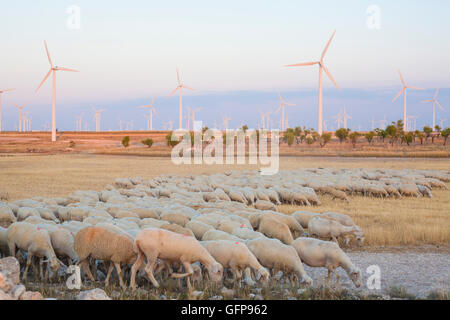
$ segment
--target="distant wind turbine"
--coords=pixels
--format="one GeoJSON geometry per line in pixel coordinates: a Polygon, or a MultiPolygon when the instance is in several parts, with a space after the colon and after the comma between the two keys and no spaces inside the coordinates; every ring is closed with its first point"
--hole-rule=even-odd
{"type": "Polygon", "coordinates": [[[287,67],[308,66],[318,64],[319,66],[319,87],[318,110],[318,133],[322,135],[322,126],[323,122],[322,115],[323,117],[322,106],[322,71],[324,71],[335,86],[339,91],[340,89],[333,77],[329,71],[324,64],[324,59],[325,55],[334,36],[336,32],[336,29],[333,33],[321,55],[320,61],[302,63],[287,65],[287,67]]]}
{"type": "Polygon", "coordinates": [[[195,114],[200,111],[202,110],[202,108],[192,109],[188,107],[188,109],[190,112],[192,124],[193,131],[195,128],[195,114]]]}
{"type": "Polygon", "coordinates": [[[8,89],[0,90],[0,132],[2,132],[2,101],[1,97],[2,99],[2,94],[5,92],[16,90],[13,88],[12,89],[8,89]]]}
{"type": "Polygon", "coordinates": [[[432,108],[433,114],[433,124],[432,128],[434,132],[435,130],[435,105],[437,104],[441,110],[445,110],[444,109],[436,99],[439,91],[439,88],[437,88],[433,98],[434,99],[422,101],[422,103],[427,103],[432,102],[433,104],[433,110],[432,108]]]}
{"type": "Polygon", "coordinates": [[[264,114],[260,109],[259,112],[261,116],[262,131],[263,130],[265,130],[265,122],[266,114],[264,114]]]}
{"type": "Polygon", "coordinates": [[[101,113],[106,110],[104,109],[102,109],[96,110],[95,107],[92,107],[92,108],[95,113],[94,112],[94,117],[96,124],[96,132],[99,132],[100,130],[101,113]]]}
{"type": "Polygon", "coordinates": [[[49,71],[42,81],[39,86],[36,90],[36,92],[39,90],[44,83],[50,76],[52,74],[53,79],[52,98],[52,142],[56,142],[56,71],[61,71],[78,72],[77,70],[60,67],[54,66],[53,65],[47,46],[46,42],[44,40],[44,43],[47,55],[50,65],[50,69],[49,71]]]}
{"type": "Polygon", "coordinates": [[[150,105],[145,105],[137,107],[140,108],[149,108],[149,116],[145,118],[147,118],[147,130],[153,130],[152,124],[153,112],[156,114],[157,114],[156,110],[153,105],[155,100],[155,98],[154,96],[150,105]],[[150,121],[150,127],[149,124],[149,119],[150,121]]]}
{"type": "Polygon", "coordinates": [[[19,132],[20,132],[24,131],[21,129],[24,129],[22,125],[23,123],[23,109],[28,103],[22,105],[18,105],[14,103],[12,104],[18,109],[19,113],[19,132]]]}
{"type": "Polygon", "coordinates": [[[344,106],[344,110],[342,114],[342,119],[344,124],[344,128],[348,128],[347,124],[347,120],[352,119],[352,117],[346,113],[346,109],[344,106]]]}
{"type": "Polygon", "coordinates": [[[444,122],[448,119],[440,119],[440,126],[442,130],[444,127],[444,122]]]}
{"type": "Polygon", "coordinates": [[[183,88],[190,90],[194,90],[194,89],[184,85],[181,80],[178,68],[177,69],[177,78],[178,86],[173,90],[169,96],[170,97],[174,95],[178,90],[180,91],[179,110],[179,129],[182,129],[182,92],[183,88]]]}
{"type": "Polygon", "coordinates": [[[399,69],[398,72],[403,86],[399,93],[395,96],[392,102],[394,102],[403,92],[404,98],[403,115],[403,130],[406,131],[406,124],[407,118],[406,107],[406,103],[407,89],[419,90],[423,90],[425,89],[413,86],[407,86],[401,73],[399,69]]]}
{"type": "Polygon", "coordinates": [[[340,111],[339,113],[331,118],[336,119],[337,128],[339,129],[341,128],[341,124],[343,120],[342,118],[342,114],[340,111]]]}
{"type": "Polygon", "coordinates": [[[279,91],[278,94],[280,101],[280,105],[276,111],[274,112],[277,113],[281,110],[282,112],[282,121],[281,125],[282,131],[284,131],[286,130],[285,117],[285,106],[295,106],[295,104],[288,103],[284,101],[280,93],[279,91]]]}
{"type": "Polygon", "coordinates": [[[385,115],[384,118],[385,119],[379,120],[380,128],[380,129],[384,130],[386,127],[387,122],[386,117],[385,115]]]}
{"type": "Polygon", "coordinates": [[[223,120],[222,118],[224,129],[227,130],[228,130],[228,124],[231,119],[230,117],[226,116],[222,116],[223,120]]]}

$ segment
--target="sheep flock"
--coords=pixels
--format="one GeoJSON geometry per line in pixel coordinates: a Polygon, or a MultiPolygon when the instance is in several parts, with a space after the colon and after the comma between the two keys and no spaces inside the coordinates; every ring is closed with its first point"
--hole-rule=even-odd
{"type": "Polygon", "coordinates": [[[314,282],[304,270],[303,265],[326,268],[330,279],[338,267],[343,268],[356,287],[361,286],[361,273],[339,246],[338,239],[343,238],[345,245],[354,238],[362,247],[365,233],[348,215],[334,212],[315,213],[307,211],[307,206],[320,206],[322,195],[329,195],[336,201],[350,201],[348,195],[383,198],[396,197],[432,197],[432,189],[447,188],[445,182],[450,181],[450,172],[434,170],[328,169],[320,168],[283,171],[271,176],[265,176],[256,171],[233,171],[209,175],[161,175],[148,180],[139,177],[118,179],[101,191],[76,191],[64,198],[48,198],[38,197],[10,202],[0,202],[0,256],[16,256],[22,265],[25,280],[31,267],[43,279],[55,277],[62,266],[76,264],[80,266],[84,281],[95,281],[97,271],[103,269],[106,275],[105,285],[108,285],[113,271],[117,273],[120,286],[125,289],[128,285],[134,290],[140,283],[147,283],[159,288],[161,279],[168,277],[186,280],[186,285],[191,291],[193,283],[204,281],[219,283],[224,280],[252,285],[258,282],[263,284],[281,273],[285,280],[310,285],[314,282]],[[277,206],[281,204],[293,204],[306,207],[304,211],[297,211],[290,215],[277,212],[277,206]]]}

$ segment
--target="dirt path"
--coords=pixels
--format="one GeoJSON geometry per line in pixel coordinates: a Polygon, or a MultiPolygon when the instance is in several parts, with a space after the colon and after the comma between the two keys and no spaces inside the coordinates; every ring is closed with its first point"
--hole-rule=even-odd
{"type": "MultiPolygon", "coordinates": [[[[426,297],[429,292],[435,290],[450,290],[450,251],[437,253],[431,252],[406,251],[402,252],[369,252],[360,251],[356,252],[347,252],[353,263],[361,269],[363,280],[363,285],[358,290],[354,287],[343,269],[339,268],[338,272],[341,276],[341,283],[342,287],[358,291],[363,291],[367,293],[387,294],[392,286],[405,288],[408,293],[420,298],[426,297]],[[367,289],[367,280],[370,274],[365,271],[371,265],[379,265],[381,273],[381,291],[367,289]]],[[[318,284],[326,277],[327,273],[326,269],[318,268],[311,268],[305,265],[305,270],[314,280],[318,284]]]]}

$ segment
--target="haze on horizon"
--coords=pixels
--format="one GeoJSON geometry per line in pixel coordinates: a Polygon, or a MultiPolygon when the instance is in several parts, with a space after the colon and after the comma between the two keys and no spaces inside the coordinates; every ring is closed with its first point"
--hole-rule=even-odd
{"type": "MultiPolygon", "coordinates": [[[[344,106],[353,119],[348,121],[353,130],[370,129],[369,120],[386,118],[390,121],[402,119],[402,101],[390,102],[402,86],[397,71],[401,70],[407,83],[427,90],[408,93],[408,114],[418,116],[417,126],[431,125],[431,105],[419,102],[431,98],[436,87],[441,88],[438,99],[446,111],[437,110],[437,125],[440,119],[450,119],[450,44],[447,40],[450,35],[450,23],[447,18],[450,11],[450,1],[440,0],[431,2],[398,0],[394,2],[385,0],[375,2],[350,0],[338,3],[334,1],[229,1],[221,3],[209,1],[167,1],[163,3],[152,1],[134,1],[130,3],[115,1],[33,1],[8,2],[2,6],[0,26],[4,32],[2,39],[0,88],[18,88],[3,97],[3,122],[6,130],[13,130],[17,120],[17,111],[11,103],[31,102],[27,109],[32,115],[33,129],[40,129],[45,122],[50,120],[51,102],[50,84],[46,83],[38,93],[33,93],[49,68],[42,41],[47,41],[53,61],[57,65],[81,70],[78,74],[57,73],[57,127],[61,130],[74,130],[75,116],[82,113],[94,130],[92,105],[108,109],[102,115],[102,130],[118,129],[118,120],[134,121],[134,129],[143,129],[146,125],[142,110],[135,108],[140,104],[149,103],[153,95],[158,96],[155,105],[159,115],[153,119],[154,128],[161,129],[163,123],[172,120],[176,123],[178,114],[178,97],[167,98],[176,85],[176,66],[180,68],[184,82],[197,90],[184,96],[183,106],[203,107],[198,117],[211,127],[215,119],[220,125],[222,115],[231,116],[230,127],[237,127],[243,122],[255,127],[260,119],[258,109],[274,111],[278,106],[277,89],[282,92],[286,100],[297,104],[286,108],[290,126],[303,125],[316,128],[318,67],[284,68],[286,64],[318,60],[323,49],[333,30],[338,30],[325,59],[327,66],[342,89],[339,93],[328,79],[324,77],[324,117],[332,127],[333,116],[344,106]],[[81,8],[81,28],[73,31],[66,26],[69,15],[66,11],[71,4],[81,8]],[[380,8],[380,30],[367,27],[367,8],[374,4],[380,8]]],[[[278,115],[272,115],[274,126],[278,126],[278,115]]]]}

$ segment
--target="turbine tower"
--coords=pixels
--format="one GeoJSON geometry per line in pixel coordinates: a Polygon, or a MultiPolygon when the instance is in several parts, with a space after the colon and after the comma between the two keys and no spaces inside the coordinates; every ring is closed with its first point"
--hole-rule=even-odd
{"type": "Polygon", "coordinates": [[[277,113],[281,110],[282,114],[282,121],[281,125],[282,131],[284,131],[286,130],[285,115],[285,106],[295,106],[295,104],[288,103],[284,101],[280,93],[279,91],[278,94],[280,101],[280,105],[276,111],[274,112],[277,113]]]}
{"type": "Polygon", "coordinates": [[[384,118],[385,119],[379,120],[380,128],[380,129],[384,130],[386,127],[387,122],[386,117],[385,115],[384,118]]]}
{"type": "Polygon", "coordinates": [[[433,124],[432,128],[434,132],[435,130],[435,105],[437,104],[442,111],[444,110],[444,109],[436,99],[439,91],[439,88],[437,88],[434,96],[433,99],[429,100],[422,101],[422,103],[427,103],[432,102],[433,104],[433,110],[432,108],[433,114],[433,118],[432,122],[433,124]]]}
{"type": "Polygon", "coordinates": [[[182,127],[182,92],[183,88],[190,90],[194,90],[194,89],[184,85],[182,81],[181,80],[178,68],[177,69],[177,78],[178,86],[173,90],[169,96],[170,97],[174,95],[178,90],[180,91],[179,110],[179,128],[181,131],[182,127]]]}
{"type": "Polygon", "coordinates": [[[156,110],[153,105],[155,100],[155,98],[154,96],[150,105],[145,105],[137,107],[140,108],[149,108],[149,114],[150,115],[146,116],[147,120],[147,130],[153,130],[152,124],[153,112],[156,114],[157,114],[156,110]],[[150,121],[150,127],[149,124],[149,119],[150,121]]]}
{"type": "Polygon", "coordinates": [[[340,89],[333,77],[329,71],[326,67],[324,63],[324,59],[325,55],[334,36],[336,32],[336,29],[333,33],[321,55],[320,61],[301,63],[291,65],[287,65],[287,67],[306,66],[314,65],[319,64],[319,84],[318,107],[318,132],[321,136],[322,132],[323,117],[322,106],[322,71],[324,71],[335,86],[339,91],[340,89]]]}
{"type": "Polygon", "coordinates": [[[54,66],[53,65],[47,46],[46,41],[44,41],[44,43],[47,55],[50,65],[50,69],[49,71],[42,81],[39,86],[36,90],[36,92],[39,90],[44,83],[50,76],[52,74],[53,81],[52,96],[52,142],[56,142],[56,71],[61,71],[78,72],[77,70],[60,67],[54,66]]]}
{"type": "Polygon", "coordinates": [[[331,118],[336,119],[337,127],[339,129],[341,128],[341,124],[343,120],[342,118],[342,114],[340,111],[339,113],[331,118]]]}
{"type": "Polygon", "coordinates": [[[347,124],[347,120],[352,119],[352,117],[346,113],[346,109],[344,106],[344,110],[342,114],[342,118],[344,126],[344,128],[348,128],[347,124]]]}
{"type": "Polygon", "coordinates": [[[202,110],[202,108],[192,109],[188,107],[188,109],[190,112],[191,118],[190,118],[192,122],[192,127],[194,131],[195,129],[195,114],[200,111],[202,110]]]}
{"type": "Polygon", "coordinates": [[[8,89],[0,90],[0,132],[2,132],[2,101],[1,97],[2,99],[2,94],[5,92],[16,90],[13,88],[12,89],[8,89]]]}
{"type": "Polygon", "coordinates": [[[231,119],[230,117],[226,116],[222,116],[223,120],[222,119],[225,130],[228,130],[228,124],[231,119]]]}
{"type": "Polygon", "coordinates": [[[261,120],[262,130],[265,130],[265,122],[266,114],[264,114],[261,110],[260,108],[259,111],[259,112],[261,116],[261,120]]]}
{"type": "Polygon", "coordinates": [[[406,113],[406,103],[407,89],[419,90],[423,90],[423,88],[421,88],[413,86],[407,86],[401,73],[399,69],[398,71],[403,86],[399,93],[395,96],[392,102],[394,102],[403,92],[404,97],[403,116],[403,130],[406,131],[407,114],[406,113]]]}
{"type": "Polygon", "coordinates": [[[24,129],[22,125],[24,121],[23,120],[23,109],[28,103],[22,105],[18,105],[14,103],[12,104],[18,109],[19,113],[19,132],[20,132],[24,131],[21,129],[24,129]]]}
{"type": "Polygon", "coordinates": [[[99,132],[100,130],[101,113],[106,110],[104,109],[96,110],[95,107],[92,107],[94,112],[94,117],[96,124],[96,132],[99,132]]]}

